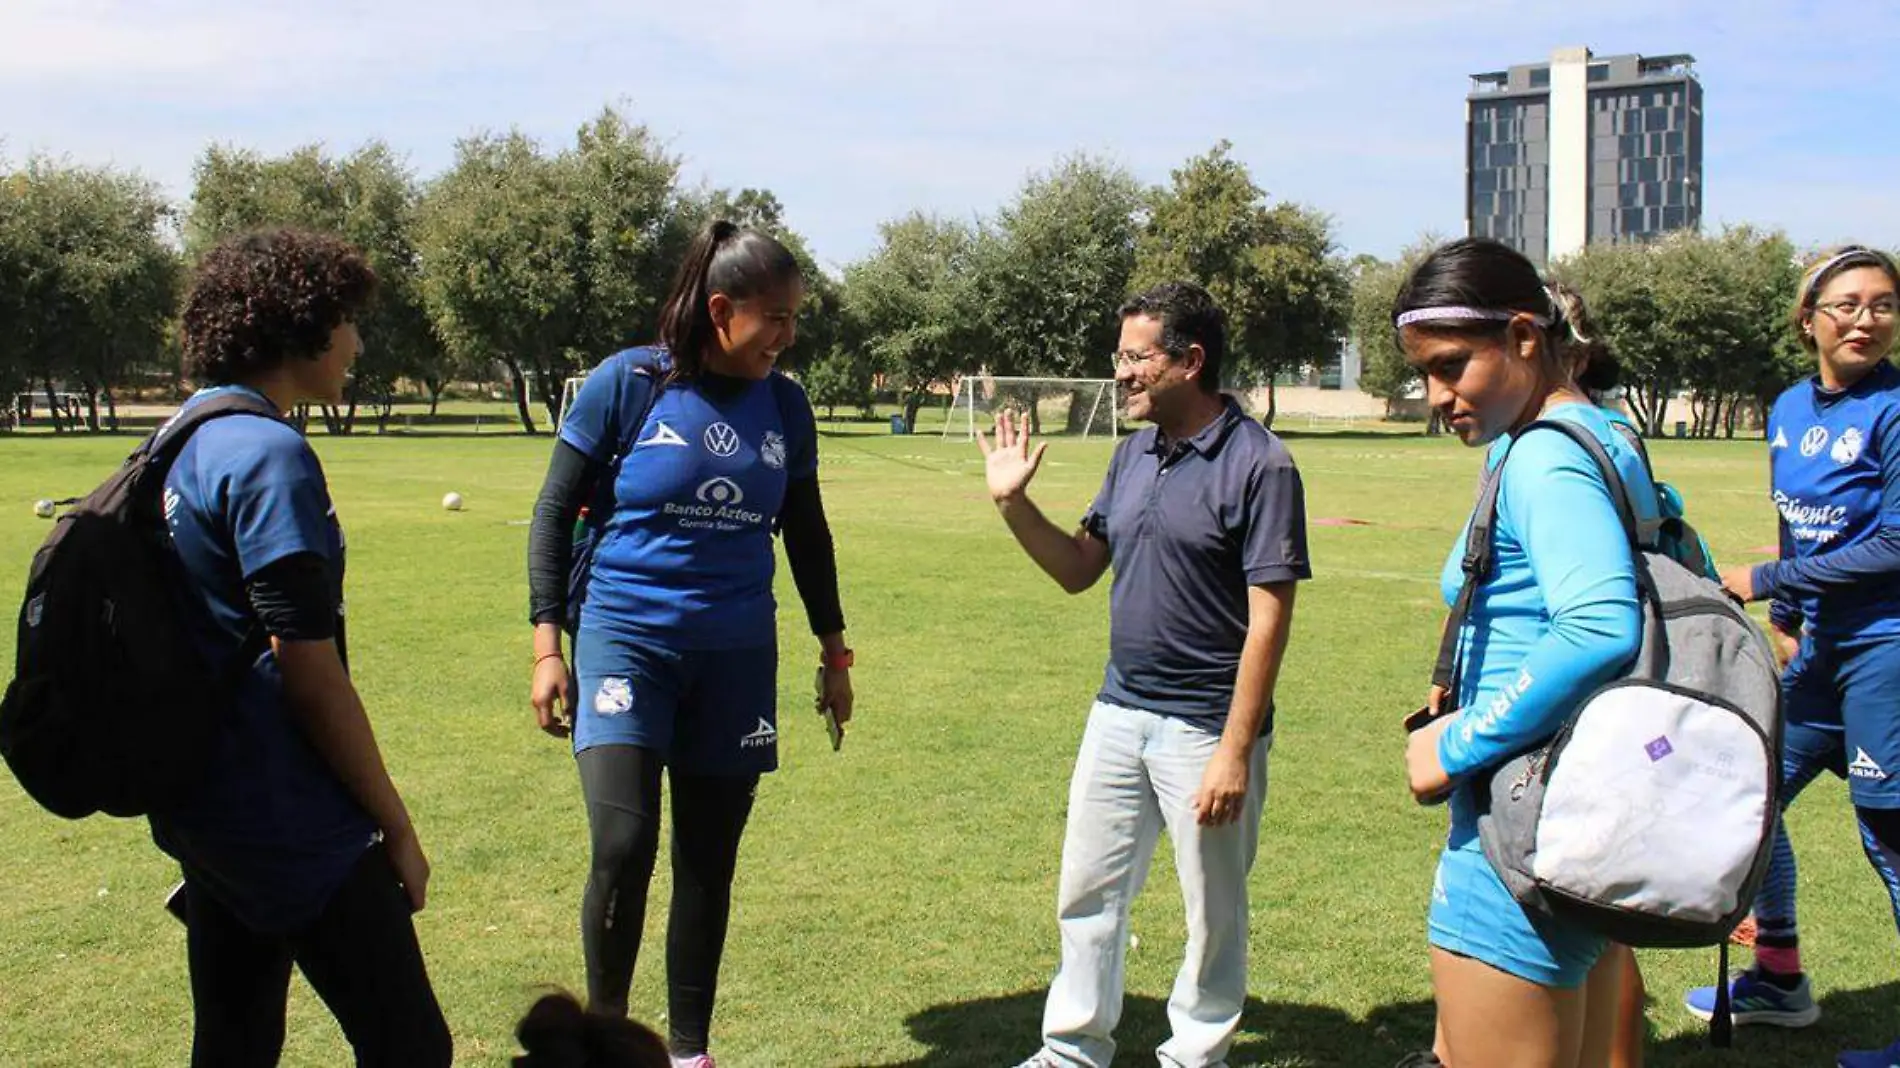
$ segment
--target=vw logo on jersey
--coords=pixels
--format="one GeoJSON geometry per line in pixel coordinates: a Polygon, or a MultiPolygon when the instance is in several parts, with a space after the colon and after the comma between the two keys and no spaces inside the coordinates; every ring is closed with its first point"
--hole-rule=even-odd
{"type": "Polygon", "coordinates": [[[1800,445],[1800,452],[1803,457],[1812,457],[1820,453],[1829,440],[1829,433],[1826,427],[1817,425],[1809,428],[1803,435],[1800,445]]]}
{"type": "Polygon", "coordinates": [[[744,494],[740,487],[729,478],[715,477],[701,484],[696,491],[695,496],[702,503],[722,505],[736,505],[743,502],[744,494]]]}
{"type": "Polygon", "coordinates": [[[1836,463],[1844,466],[1853,462],[1860,457],[1863,445],[1863,437],[1858,428],[1849,427],[1840,434],[1831,450],[1831,457],[1836,463]]]}
{"type": "Polygon", "coordinates": [[[722,458],[734,456],[740,448],[740,439],[736,429],[724,422],[714,422],[704,431],[703,440],[706,449],[714,455],[722,458]]]}

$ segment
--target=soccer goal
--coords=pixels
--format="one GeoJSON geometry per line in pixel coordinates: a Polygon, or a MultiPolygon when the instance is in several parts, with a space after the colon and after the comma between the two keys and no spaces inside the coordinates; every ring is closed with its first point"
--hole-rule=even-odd
{"type": "Polygon", "coordinates": [[[988,431],[996,414],[1008,409],[1029,418],[1032,433],[1039,435],[1064,435],[1114,439],[1119,429],[1118,401],[1114,379],[1045,378],[967,375],[959,380],[946,413],[943,439],[971,440],[979,429],[988,431]]]}
{"type": "Polygon", "coordinates": [[[559,410],[559,421],[556,428],[558,433],[560,423],[564,423],[573,402],[577,396],[581,387],[586,380],[586,376],[570,377],[565,380],[559,410]]]}

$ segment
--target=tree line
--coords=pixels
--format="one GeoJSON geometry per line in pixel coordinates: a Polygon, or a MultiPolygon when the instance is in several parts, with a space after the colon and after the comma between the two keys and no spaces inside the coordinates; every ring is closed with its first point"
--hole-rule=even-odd
{"type": "MultiPolygon", "coordinates": [[[[337,233],[364,249],[384,285],[361,325],[366,345],[344,405],[318,413],[333,433],[351,433],[367,417],[382,426],[403,391],[437,402],[453,382],[502,389],[530,433],[556,419],[565,381],[617,349],[655,337],[660,304],[692,234],[720,216],[776,235],[805,263],[809,288],[791,363],[821,410],[869,409],[880,389],[911,421],[964,374],[1099,378],[1111,376],[1119,302],[1132,291],[1169,277],[1206,284],[1230,315],[1229,386],[1269,385],[1269,422],[1275,378],[1330,362],[1348,337],[1362,353],[1361,389],[1394,403],[1419,391],[1389,325],[1390,306],[1402,275],[1433,242],[1424,239],[1394,260],[1341,256],[1324,213],[1268,195],[1223,140],[1150,187],[1114,161],[1077,153],[1030,175],[1005,205],[965,220],[918,211],[883,223],[873,250],[834,273],[818,266],[772,191],[686,184],[679,160],[646,128],[610,106],[554,148],[516,131],[474,134],[458,143],[448,169],[425,182],[381,142],[337,155],[316,144],[274,158],[237,146],[210,146],[195,164],[190,199],[175,206],[140,175],[40,158],[0,167],[0,393],[76,394],[87,425],[116,427],[117,398],[127,387],[181,387],[175,318],[191,262],[216,240],[249,229],[290,224],[337,233]]],[[[1625,367],[1628,407],[1649,433],[1659,433],[1670,397],[1689,396],[1698,434],[1728,433],[1812,364],[1785,329],[1785,311],[1800,270],[1787,237],[1737,226],[1712,235],[1678,234],[1651,244],[1592,246],[1552,271],[1581,289],[1599,328],[1625,367]]]]}
{"type": "Polygon", "coordinates": [[[433,407],[453,382],[501,386],[528,432],[556,419],[564,382],[613,351],[654,337],[661,303],[691,236],[715,217],[774,233],[805,263],[809,287],[791,362],[821,409],[870,409],[878,385],[909,417],[963,373],[1108,378],[1118,329],[1114,308],[1134,288],[1169,277],[1192,277],[1213,289],[1234,320],[1228,381],[1248,385],[1326,358],[1345,331],[1349,282],[1326,216],[1297,204],[1271,201],[1224,142],[1184,164],[1164,187],[1148,188],[1115,162],[1078,154],[1029,176],[1009,203],[968,221],[916,213],[882,224],[876,249],[835,274],[820,268],[770,190],[696,187],[681,180],[681,164],[648,129],[609,107],[555,149],[516,131],[476,134],[458,143],[449,168],[425,182],[381,142],[339,155],[313,144],[273,158],[242,147],[213,145],[196,161],[189,200],[171,205],[153,183],[135,174],[38,157],[0,170],[0,394],[79,395],[88,426],[116,428],[119,396],[133,386],[180,387],[176,313],[194,258],[226,235],[283,224],[335,232],[363,249],[384,284],[360,325],[365,345],[344,404],[316,413],[335,434],[386,421],[399,391],[425,396],[433,407]]]}

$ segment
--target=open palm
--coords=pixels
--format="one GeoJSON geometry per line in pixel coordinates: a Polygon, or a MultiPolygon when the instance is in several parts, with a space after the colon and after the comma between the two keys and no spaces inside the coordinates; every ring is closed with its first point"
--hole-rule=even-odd
{"type": "Polygon", "coordinates": [[[995,420],[995,439],[993,444],[980,430],[977,434],[978,445],[985,458],[986,476],[989,492],[994,500],[1000,501],[1022,494],[1038,470],[1048,443],[1039,443],[1031,450],[1026,417],[1020,419],[1006,409],[995,420]]]}

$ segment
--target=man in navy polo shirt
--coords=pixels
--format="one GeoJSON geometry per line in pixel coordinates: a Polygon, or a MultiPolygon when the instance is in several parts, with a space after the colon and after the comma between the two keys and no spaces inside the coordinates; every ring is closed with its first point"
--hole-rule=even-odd
{"type": "Polygon", "coordinates": [[[1245,1002],[1248,913],[1246,881],[1255,856],[1272,732],[1272,695],[1289,633],[1296,581],[1309,577],[1302,482],[1284,445],[1217,390],[1225,343],[1224,315],[1203,288],[1177,281],[1150,289],[1124,305],[1116,374],[1130,417],[1154,424],[1119,443],[1096,499],[1073,534],[1056,527],[1025,495],[1044,453],[1007,412],[997,419],[995,445],[980,437],[991,495],[1013,535],[1037,564],[1071,594],[1091,588],[1113,562],[1110,654],[1103,684],[1088,718],[1071,785],[1058,903],[1061,961],[1046,1002],[1042,1048],[1020,1068],[1104,1068],[1114,1056],[1113,1030],[1121,1011],[1129,912],[1164,826],[1174,845],[1189,930],[1185,957],[1167,1007],[1173,1034],[1156,1052],[1163,1067],[1216,1068],[1225,1064],[1245,1002]]]}

